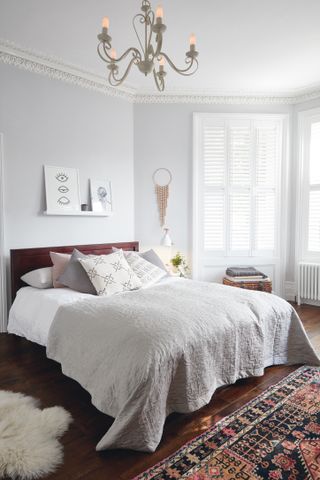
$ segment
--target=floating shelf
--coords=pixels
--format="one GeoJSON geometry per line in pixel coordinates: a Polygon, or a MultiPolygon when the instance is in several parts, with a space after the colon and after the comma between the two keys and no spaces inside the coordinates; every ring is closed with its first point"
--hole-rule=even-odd
{"type": "Polygon", "coordinates": [[[77,216],[96,217],[109,217],[113,215],[113,212],[104,212],[84,211],[62,211],[58,210],[60,211],[44,211],[44,215],[49,216],[77,216]]]}

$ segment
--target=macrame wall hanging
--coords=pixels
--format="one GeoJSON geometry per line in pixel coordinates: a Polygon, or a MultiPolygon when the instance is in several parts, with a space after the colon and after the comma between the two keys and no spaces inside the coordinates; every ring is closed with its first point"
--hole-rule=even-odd
{"type": "Polygon", "coordinates": [[[160,226],[163,227],[165,223],[166,212],[168,203],[169,193],[169,186],[172,181],[172,174],[168,169],[164,168],[159,168],[154,172],[153,176],[153,180],[155,187],[155,191],[157,198],[158,209],[159,211],[160,226]]]}

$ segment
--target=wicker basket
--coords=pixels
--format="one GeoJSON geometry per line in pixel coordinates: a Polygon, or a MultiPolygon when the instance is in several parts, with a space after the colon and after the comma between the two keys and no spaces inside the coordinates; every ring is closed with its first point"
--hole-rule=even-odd
{"type": "Polygon", "coordinates": [[[236,281],[234,282],[226,278],[223,278],[223,284],[235,287],[240,288],[251,290],[262,291],[270,293],[272,293],[272,282],[270,281],[258,281],[246,282],[236,281]]]}

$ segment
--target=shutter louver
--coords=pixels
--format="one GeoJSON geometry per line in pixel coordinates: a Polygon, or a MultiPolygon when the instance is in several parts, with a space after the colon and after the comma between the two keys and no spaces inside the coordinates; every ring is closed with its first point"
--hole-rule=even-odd
{"type": "Polygon", "coordinates": [[[251,151],[250,126],[231,126],[230,129],[229,143],[230,155],[230,182],[232,186],[250,186],[251,171],[251,151]]]}
{"type": "Polygon", "coordinates": [[[222,251],[224,247],[224,191],[206,191],[204,198],[204,246],[205,250],[218,250],[222,251]]]}
{"type": "Polygon", "coordinates": [[[225,153],[226,133],[224,123],[219,122],[210,124],[204,126],[203,137],[204,194],[204,249],[209,250],[222,251],[224,248],[224,218],[225,204],[224,191],[226,166],[225,159],[225,153]]]}
{"type": "Polygon", "coordinates": [[[242,192],[232,193],[230,196],[230,250],[239,252],[244,251],[248,251],[250,248],[250,228],[251,198],[249,190],[248,192],[242,192]]]}
{"type": "Polygon", "coordinates": [[[278,136],[276,128],[261,128],[257,127],[256,132],[256,182],[257,186],[274,186],[276,178],[275,177],[276,170],[277,152],[278,136]]]}
{"type": "Polygon", "coordinates": [[[275,229],[275,194],[272,190],[271,192],[265,191],[257,194],[255,203],[256,207],[255,226],[256,229],[255,234],[255,249],[259,251],[271,251],[274,249],[275,229]]]}
{"type": "Polygon", "coordinates": [[[205,126],[204,129],[203,148],[204,162],[204,182],[206,186],[224,186],[225,180],[225,167],[226,169],[225,160],[225,128],[223,124],[219,125],[205,126]]]}

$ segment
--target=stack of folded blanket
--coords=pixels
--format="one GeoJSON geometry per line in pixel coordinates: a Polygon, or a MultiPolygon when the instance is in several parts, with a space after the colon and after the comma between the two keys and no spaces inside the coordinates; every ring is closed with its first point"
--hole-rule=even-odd
{"type": "Polygon", "coordinates": [[[272,291],[272,282],[269,277],[263,273],[257,270],[256,268],[250,266],[248,267],[231,267],[227,268],[225,276],[223,280],[223,284],[252,290],[256,290],[265,291],[271,293],[272,291]]]}

